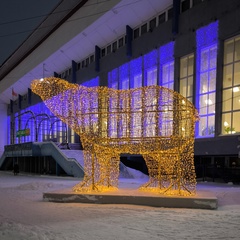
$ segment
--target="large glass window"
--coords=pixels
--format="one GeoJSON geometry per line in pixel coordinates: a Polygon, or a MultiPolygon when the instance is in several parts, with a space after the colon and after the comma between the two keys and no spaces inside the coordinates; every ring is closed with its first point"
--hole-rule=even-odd
{"type": "Polygon", "coordinates": [[[7,133],[8,137],[7,140],[7,144],[12,144],[11,131],[12,128],[11,127],[12,121],[11,123],[11,118],[9,115],[7,118],[7,127],[8,125],[7,133]]]}
{"type": "Polygon", "coordinates": [[[196,137],[213,137],[215,133],[215,106],[216,84],[216,76],[217,54],[218,28],[218,23],[217,21],[208,25],[197,30],[196,34],[197,46],[196,71],[196,106],[199,112],[200,120],[196,125],[196,137]]]}
{"type": "Polygon", "coordinates": [[[142,57],[138,57],[140,58],[135,59],[130,62],[130,88],[137,88],[142,87],[142,57]]]}
{"type": "Polygon", "coordinates": [[[151,68],[150,68],[146,70],[146,80],[147,78],[146,84],[147,86],[156,85],[157,85],[157,68],[156,66],[151,68]]]}
{"type": "MultiPolygon", "coordinates": [[[[122,65],[108,73],[108,86],[113,88],[120,89],[139,88],[143,86],[160,85],[172,89],[174,88],[174,42],[171,42],[142,56],[122,65]]],[[[124,100],[124,93],[120,92],[119,95],[110,100],[110,111],[112,111],[108,124],[109,134],[114,137],[115,136],[123,137],[127,136],[127,130],[129,123],[124,112],[119,119],[114,118],[115,105],[124,108],[131,106],[131,110],[133,111],[130,123],[133,129],[132,136],[135,137],[139,137],[142,135],[148,136],[161,135],[171,135],[173,118],[172,109],[164,109],[162,114],[164,119],[165,120],[157,122],[158,117],[153,113],[156,109],[155,102],[158,97],[154,98],[155,91],[151,93],[151,98],[147,99],[141,89],[135,89],[132,95],[132,99],[129,103],[124,100]],[[141,110],[144,106],[150,113],[143,119],[141,110]],[[157,123],[159,125],[159,133],[156,132],[157,123]],[[145,104],[143,101],[145,98],[145,104]]],[[[172,102],[172,97],[167,97],[165,101],[172,102]]]]}
{"type": "Polygon", "coordinates": [[[132,113],[131,124],[132,133],[131,131],[131,137],[141,137],[142,135],[142,112],[141,110],[143,106],[143,102],[142,100],[143,94],[141,89],[137,89],[133,91],[131,97],[131,109],[132,113]]]}
{"type": "MultiPolygon", "coordinates": [[[[93,78],[81,84],[82,85],[88,87],[94,87],[99,86],[99,77],[95,77],[97,78],[93,78]]],[[[114,85],[115,81],[114,80],[112,84],[114,85]]]]}
{"type": "Polygon", "coordinates": [[[164,87],[168,88],[173,90],[174,86],[173,83],[174,85],[174,61],[170,61],[170,62],[163,64],[162,65],[162,72],[161,70],[162,74],[161,77],[162,81],[161,85],[164,87]]]}
{"type": "Polygon", "coordinates": [[[118,81],[118,68],[115,69],[108,73],[108,87],[111,88],[118,89],[119,86],[118,81]]]}
{"type": "Polygon", "coordinates": [[[223,85],[222,106],[222,134],[233,134],[240,131],[240,35],[231,39],[225,41],[224,46],[224,56],[223,79],[223,85]]]}
{"type": "Polygon", "coordinates": [[[130,88],[129,79],[129,64],[127,63],[119,67],[119,89],[125,90],[130,88]]]}
{"type": "MultiPolygon", "coordinates": [[[[174,88],[174,42],[171,42],[159,48],[160,61],[160,65],[159,66],[160,70],[159,79],[159,85],[173,90],[174,88]]],[[[168,136],[172,135],[173,127],[173,112],[171,108],[171,103],[173,99],[171,95],[167,95],[169,96],[165,96],[160,100],[164,103],[164,101],[169,103],[169,107],[165,107],[162,110],[158,119],[159,119],[158,126],[159,130],[158,135],[167,136],[168,136]]]]}
{"type": "Polygon", "coordinates": [[[19,118],[18,117],[19,114],[17,113],[15,113],[14,118],[15,122],[14,127],[12,130],[13,130],[14,142],[14,143],[18,144],[16,143],[20,143],[19,138],[18,136],[17,138],[17,131],[21,130],[21,119],[19,118]]]}
{"type": "Polygon", "coordinates": [[[215,131],[215,104],[216,82],[216,68],[217,50],[217,46],[216,44],[209,47],[205,48],[201,50],[200,61],[200,71],[199,75],[200,77],[198,93],[199,99],[198,98],[199,104],[199,108],[200,122],[198,136],[213,136],[215,131]]]}
{"type": "Polygon", "coordinates": [[[153,51],[149,53],[144,56],[144,85],[146,86],[157,85],[157,73],[158,69],[157,68],[158,54],[157,50],[153,50],[153,51]]]}
{"type": "Polygon", "coordinates": [[[174,46],[174,42],[171,42],[167,44],[161,47],[160,47],[159,51],[160,57],[160,80],[159,84],[164,87],[169,88],[173,90],[174,88],[174,46]]]}
{"type": "Polygon", "coordinates": [[[135,88],[136,89],[132,92],[131,99],[131,103],[130,101],[131,106],[132,116],[130,122],[132,131],[131,133],[131,137],[141,137],[142,133],[142,112],[138,110],[142,108],[142,91],[140,87],[142,87],[143,83],[143,59],[144,58],[140,57],[136,59],[135,59],[130,62],[130,82],[131,88],[135,88]]]}
{"type": "Polygon", "coordinates": [[[193,78],[194,60],[194,54],[190,54],[192,55],[185,56],[180,59],[180,88],[179,90],[180,94],[187,98],[188,100],[192,102],[193,96],[193,78]]]}
{"type": "Polygon", "coordinates": [[[10,131],[13,139],[12,143],[36,142],[49,141],[49,140],[57,142],[62,142],[66,141],[67,131],[66,124],[63,123],[53,115],[43,102],[35,105],[27,108],[23,110],[22,109],[20,113],[16,113],[14,119],[15,125],[13,130],[9,124],[8,126],[10,131]]]}

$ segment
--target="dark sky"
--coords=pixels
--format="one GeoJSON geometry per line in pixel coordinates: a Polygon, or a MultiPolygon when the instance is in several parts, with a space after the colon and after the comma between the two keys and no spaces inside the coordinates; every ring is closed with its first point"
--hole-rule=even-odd
{"type": "Polygon", "coordinates": [[[0,66],[18,47],[31,33],[41,22],[47,15],[61,0],[0,0],[0,7],[1,11],[0,20],[0,66]]]}

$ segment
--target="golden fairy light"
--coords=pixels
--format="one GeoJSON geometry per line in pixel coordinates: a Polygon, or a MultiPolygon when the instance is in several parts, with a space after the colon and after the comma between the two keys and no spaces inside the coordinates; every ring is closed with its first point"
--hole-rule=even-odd
{"type": "Polygon", "coordinates": [[[127,90],[118,90],[105,87],[94,87],[90,88],[70,83],[62,79],[53,77],[49,77],[42,80],[34,80],[31,85],[32,91],[40,96],[48,108],[80,136],[84,150],[84,180],[72,188],[76,192],[103,191],[117,189],[118,185],[120,153],[137,154],[141,154],[145,160],[148,168],[149,176],[149,181],[140,187],[141,190],[150,191],[171,195],[194,195],[196,191],[196,181],[193,156],[194,140],[194,128],[198,115],[192,103],[178,93],[166,88],[159,86],[150,86],[127,90]]]}

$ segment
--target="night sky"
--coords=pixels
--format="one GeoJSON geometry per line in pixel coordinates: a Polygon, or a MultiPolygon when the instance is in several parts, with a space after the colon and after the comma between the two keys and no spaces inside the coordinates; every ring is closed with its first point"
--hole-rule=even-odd
{"type": "Polygon", "coordinates": [[[0,17],[0,64],[1,66],[4,62],[19,46],[31,33],[44,19],[47,15],[61,0],[1,0],[0,3],[1,14],[0,17]]]}

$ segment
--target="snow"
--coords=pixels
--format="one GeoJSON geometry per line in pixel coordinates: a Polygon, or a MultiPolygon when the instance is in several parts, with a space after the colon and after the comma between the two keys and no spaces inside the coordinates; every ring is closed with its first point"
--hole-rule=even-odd
{"type": "MultiPolygon", "coordinates": [[[[160,208],[131,205],[109,205],[70,203],[58,203],[46,202],[42,200],[43,193],[72,187],[80,181],[79,179],[67,177],[34,176],[21,174],[16,176],[9,172],[4,172],[0,171],[0,240],[45,240],[64,239],[69,240],[73,239],[106,240],[124,240],[128,239],[135,240],[172,239],[240,239],[240,186],[220,183],[199,183],[197,187],[198,191],[208,191],[218,197],[220,207],[216,210],[182,209],[160,208]]],[[[120,180],[121,186],[130,187],[137,187],[141,184],[142,178],[140,181],[137,179],[120,180]]]]}

